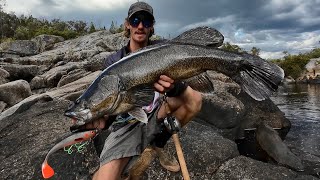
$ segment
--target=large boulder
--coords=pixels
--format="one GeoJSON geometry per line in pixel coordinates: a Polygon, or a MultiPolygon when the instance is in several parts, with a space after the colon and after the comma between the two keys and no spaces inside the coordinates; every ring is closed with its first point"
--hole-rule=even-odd
{"type": "MultiPolygon", "coordinates": [[[[224,138],[218,133],[213,129],[207,126],[202,125],[196,122],[190,122],[179,134],[182,147],[187,166],[191,177],[191,179],[209,179],[217,170],[222,164],[224,162],[240,155],[234,142],[224,138]]],[[[155,160],[151,165],[144,174],[144,179],[181,179],[181,172],[177,173],[173,173],[164,169],[160,164],[158,160],[155,160]]],[[[176,152],[174,144],[171,140],[166,145],[165,150],[172,155],[176,156],[176,152]]]]}
{"type": "Polygon", "coordinates": [[[71,62],[68,63],[60,66],[57,66],[53,68],[41,75],[37,76],[32,79],[30,83],[31,89],[38,89],[47,87],[51,88],[56,87],[60,80],[63,75],[67,75],[68,73],[69,72],[75,69],[81,68],[81,63],[71,62]]]}
{"type": "Polygon", "coordinates": [[[6,78],[8,78],[11,81],[22,79],[27,81],[30,82],[33,78],[46,69],[47,68],[43,66],[31,65],[27,65],[13,64],[8,63],[0,65],[0,67],[4,69],[8,72],[9,72],[10,76],[6,78]]]}
{"type": "Polygon", "coordinates": [[[70,71],[67,75],[63,75],[57,85],[57,87],[60,87],[64,85],[75,81],[90,74],[90,72],[86,72],[85,70],[81,69],[76,69],[72,71],[70,71]]]}
{"type": "Polygon", "coordinates": [[[30,40],[17,40],[15,41],[7,42],[0,44],[0,54],[4,54],[4,56],[12,54],[17,55],[22,57],[25,56],[30,56],[38,54],[38,48],[35,42],[30,40]]]}
{"type": "MultiPolygon", "coordinates": [[[[67,121],[63,114],[64,111],[67,107],[69,102],[65,100],[42,99],[33,105],[29,106],[28,110],[14,115],[1,120],[0,127],[0,160],[1,158],[0,165],[1,169],[0,173],[1,179],[43,179],[41,173],[41,165],[46,155],[50,149],[55,144],[61,140],[65,134],[69,132],[70,121],[67,121]]],[[[87,147],[83,154],[79,153],[74,153],[70,155],[62,150],[55,153],[49,159],[49,163],[54,169],[56,173],[53,179],[91,179],[90,176],[99,165],[97,156],[94,149],[91,145],[87,147]]]]}
{"type": "Polygon", "coordinates": [[[32,93],[28,82],[24,80],[19,80],[15,81],[0,85],[0,101],[4,101],[6,103],[10,106],[12,106],[21,101],[27,97],[29,97],[32,93]]]}
{"type": "Polygon", "coordinates": [[[45,35],[40,35],[32,39],[31,40],[35,42],[38,48],[38,52],[41,53],[45,51],[51,50],[54,46],[54,44],[60,42],[64,41],[64,38],[60,36],[51,35],[47,35],[43,34],[45,35]]]}
{"type": "MultiPolygon", "coordinates": [[[[110,34],[110,32],[102,30],[85,36],[78,37],[78,38],[61,42],[55,43],[52,49],[33,56],[27,57],[17,58],[13,58],[13,63],[29,64],[42,65],[51,65],[63,60],[63,61],[67,62],[71,61],[78,62],[90,62],[95,59],[99,61],[98,64],[101,64],[102,58],[98,55],[101,53],[106,54],[106,52],[113,52],[119,49],[128,42],[128,38],[124,38],[123,33],[114,34],[110,34]]],[[[104,55],[101,56],[104,57],[104,55]]]]}

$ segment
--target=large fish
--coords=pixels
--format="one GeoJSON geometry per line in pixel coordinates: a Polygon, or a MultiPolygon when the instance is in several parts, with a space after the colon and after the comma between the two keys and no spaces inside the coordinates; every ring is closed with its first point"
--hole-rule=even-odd
{"type": "MultiPolygon", "coordinates": [[[[141,107],[148,105],[153,100],[154,94],[154,89],[153,85],[158,79],[160,75],[166,75],[175,80],[183,80],[200,74],[208,70],[213,70],[225,74],[241,86],[242,90],[249,94],[253,98],[260,101],[270,96],[277,88],[284,76],[283,70],[276,65],[264,60],[259,57],[247,54],[241,54],[225,51],[211,46],[220,46],[223,41],[223,36],[214,29],[209,27],[200,27],[188,31],[179,36],[171,41],[153,46],[150,46],[123,58],[119,61],[105,69],[94,81],[88,88],[68,109],[65,113],[65,115],[72,118],[77,121],[73,128],[78,127],[102,116],[106,114],[111,115],[116,115],[127,112],[141,121],[146,121],[147,117],[141,107]]],[[[189,85],[197,90],[197,86],[189,85]]]]}

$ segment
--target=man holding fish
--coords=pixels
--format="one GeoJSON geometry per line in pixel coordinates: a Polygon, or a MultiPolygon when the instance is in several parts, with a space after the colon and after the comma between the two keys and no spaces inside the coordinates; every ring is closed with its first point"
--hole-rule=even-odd
{"type": "MultiPolygon", "coordinates": [[[[113,121],[111,128],[111,134],[107,137],[97,137],[100,141],[102,140],[104,146],[102,151],[97,147],[97,153],[101,152],[100,159],[100,169],[94,174],[93,179],[119,179],[124,170],[128,170],[133,166],[134,162],[144,150],[142,157],[151,158],[147,156],[156,152],[160,158],[162,165],[169,170],[178,172],[180,168],[178,162],[174,159],[167,157],[168,155],[162,150],[167,140],[170,138],[171,134],[165,130],[160,133],[161,120],[167,116],[167,111],[161,102],[159,93],[163,94],[167,92],[168,96],[167,101],[171,112],[180,122],[182,126],[191,120],[201,109],[202,99],[200,92],[194,90],[190,87],[181,82],[177,82],[165,75],[161,75],[156,83],[154,83],[155,95],[153,100],[149,106],[143,107],[148,116],[148,124],[143,123],[128,114],[122,114],[115,117],[109,116],[105,116],[105,118],[96,120],[85,125],[87,129],[102,129],[106,127],[109,122],[113,121]],[[151,141],[152,146],[150,146],[144,151],[151,141]]],[[[130,6],[127,17],[125,21],[125,34],[130,40],[128,45],[106,59],[104,63],[105,68],[118,61],[128,54],[155,43],[148,40],[154,33],[154,19],[152,7],[144,2],[136,2],[130,6]]],[[[149,164],[138,164],[140,170],[144,170],[149,164]]],[[[143,174],[131,174],[131,179],[138,178],[143,174]]]]}

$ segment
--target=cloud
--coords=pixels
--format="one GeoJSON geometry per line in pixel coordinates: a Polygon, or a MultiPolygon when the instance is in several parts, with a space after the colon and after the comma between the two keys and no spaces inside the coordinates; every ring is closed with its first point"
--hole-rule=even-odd
{"type": "MultiPolygon", "coordinates": [[[[281,56],[283,51],[287,51],[292,54],[307,51],[315,47],[319,47],[320,27],[320,0],[313,0],[309,1],[303,0],[239,0],[235,1],[229,0],[186,0],[166,0],[156,1],[146,0],[154,9],[154,15],[156,19],[155,31],[158,35],[168,38],[174,37],[186,30],[199,26],[208,26],[213,27],[220,31],[225,37],[225,42],[229,42],[238,45],[242,48],[249,50],[253,47],[260,48],[262,56],[267,57],[281,56]]],[[[13,11],[17,14],[25,14],[48,19],[59,18],[63,20],[84,20],[88,22],[92,21],[100,27],[104,26],[109,28],[111,21],[115,21],[119,24],[123,22],[129,7],[135,0],[92,0],[88,1],[82,0],[7,0],[7,4],[6,11],[13,11]]]]}

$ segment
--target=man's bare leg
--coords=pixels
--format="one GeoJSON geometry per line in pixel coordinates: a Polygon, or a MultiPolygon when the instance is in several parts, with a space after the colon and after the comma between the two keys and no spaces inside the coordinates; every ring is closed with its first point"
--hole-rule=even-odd
{"type": "Polygon", "coordinates": [[[113,160],[100,167],[98,171],[93,175],[93,180],[119,180],[121,176],[121,174],[124,168],[127,164],[130,158],[128,157],[126,158],[124,158],[113,160]]]}

